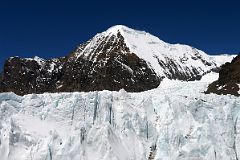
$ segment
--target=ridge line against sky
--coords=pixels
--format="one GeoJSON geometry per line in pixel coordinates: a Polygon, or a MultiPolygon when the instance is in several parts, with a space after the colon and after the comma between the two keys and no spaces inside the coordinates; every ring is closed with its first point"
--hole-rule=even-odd
{"type": "Polygon", "coordinates": [[[39,56],[47,59],[55,57],[65,56],[77,46],[93,37],[97,33],[101,32],[114,25],[121,24],[137,30],[143,30],[156,36],[168,43],[177,43],[190,45],[204,51],[209,54],[217,54],[222,53],[235,54],[240,52],[239,38],[240,36],[240,1],[235,0],[221,1],[212,0],[212,1],[203,0],[199,1],[192,1],[188,0],[176,1],[171,0],[167,1],[148,0],[147,2],[134,0],[130,1],[125,0],[117,1],[104,0],[102,1],[59,1],[51,0],[33,1],[1,0],[0,5],[0,71],[6,58],[13,56],[28,57],[39,56]]]}

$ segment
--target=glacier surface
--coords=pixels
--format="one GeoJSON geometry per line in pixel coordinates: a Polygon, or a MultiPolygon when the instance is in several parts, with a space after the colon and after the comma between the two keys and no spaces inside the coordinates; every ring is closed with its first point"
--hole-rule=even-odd
{"type": "Polygon", "coordinates": [[[0,93],[0,160],[116,160],[144,160],[148,159],[163,160],[185,160],[183,159],[200,160],[206,159],[211,160],[238,160],[240,157],[240,123],[239,118],[240,112],[240,99],[230,95],[217,95],[211,94],[207,95],[203,93],[209,82],[186,82],[170,81],[164,83],[157,89],[139,93],[128,93],[123,90],[116,92],[105,91],[82,93],[77,92],[73,93],[56,93],[34,94],[26,95],[22,97],[11,93],[0,93]]]}

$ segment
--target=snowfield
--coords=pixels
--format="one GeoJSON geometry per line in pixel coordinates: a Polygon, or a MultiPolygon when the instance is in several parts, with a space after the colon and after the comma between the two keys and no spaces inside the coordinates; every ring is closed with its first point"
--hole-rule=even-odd
{"type": "Polygon", "coordinates": [[[236,160],[240,158],[240,122],[238,117],[240,114],[240,99],[231,95],[221,96],[213,94],[206,95],[202,92],[206,89],[208,83],[206,79],[201,82],[190,82],[164,81],[160,87],[156,89],[140,93],[128,93],[123,90],[116,92],[105,91],[84,93],[58,93],[32,94],[21,97],[11,93],[4,93],[0,94],[0,159],[3,160],[144,160],[148,159],[161,160],[215,160],[236,160]]]}
{"type": "Polygon", "coordinates": [[[214,60],[218,66],[220,66],[226,63],[226,62],[230,62],[238,55],[232,55],[224,54],[220,54],[218,55],[211,55],[209,56],[211,60],[214,60]]]}

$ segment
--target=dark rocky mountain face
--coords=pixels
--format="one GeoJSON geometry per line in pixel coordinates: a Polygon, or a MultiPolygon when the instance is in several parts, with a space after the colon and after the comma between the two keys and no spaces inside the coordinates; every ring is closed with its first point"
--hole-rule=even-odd
{"type": "Polygon", "coordinates": [[[143,91],[155,88],[159,85],[161,80],[157,75],[144,60],[139,58],[136,54],[130,52],[130,51],[124,42],[124,40],[120,33],[117,36],[105,37],[106,39],[102,40],[101,44],[95,48],[93,52],[87,57],[83,54],[79,56],[78,54],[80,51],[87,44],[84,44],[68,56],[61,58],[49,60],[45,61],[46,60],[25,59],[17,57],[11,58],[7,60],[4,66],[4,71],[2,75],[0,90],[2,92],[13,92],[20,95],[33,93],[56,92],[88,91],[103,90],[110,90],[114,91],[124,88],[126,91],[135,92],[143,91]]]}
{"type": "Polygon", "coordinates": [[[209,85],[207,90],[206,93],[211,93],[222,94],[227,95],[225,94],[230,94],[238,96],[240,95],[239,93],[240,81],[240,55],[239,55],[233,59],[231,63],[227,63],[222,66],[219,72],[219,76],[218,80],[209,85]]]}
{"type": "Polygon", "coordinates": [[[58,80],[62,75],[63,70],[61,69],[64,64],[65,58],[61,58],[52,60],[45,61],[40,64],[35,60],[33,59],[24,59],[17,57],[12,57],[14,58],[10,58],[5,62],[4,69],[4,70],[2,74],[2,78],[0,87],[0,91],[3,92],[13,92],[17,94],[22,95],[32,93],[38,93],[49,92],[55,88],[56,83],[58,80]]]}
{"type": "Polygon", "coordinates": [[[65,71],[59,83],[58,91],[83,91],[106,90],[112,90],[110,91],[119,90],[123,88],[127,91],[134,92],[144,91],[155,88],[160,84],[160,79],[152,69],[150,69],[145,61],[134,54],[130,52],[125,43],[123,38],[119,33],[117,37],[113,35],[104,39],[100,45],[88,56],[84,57],[84,54],[77,56],[79,52],[78,50],[71,55],[65,66],[65,71]]]}

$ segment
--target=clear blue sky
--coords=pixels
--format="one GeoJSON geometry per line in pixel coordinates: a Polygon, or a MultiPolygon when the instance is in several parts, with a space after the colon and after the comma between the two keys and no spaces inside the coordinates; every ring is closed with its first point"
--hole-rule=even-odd
{"type": "Polygon", "coordinates": [[[121,0],[93,0],[89,1],[73,0],[58,1],[52,0],[33,0],[29,1],[21,0],[0,0],[0,71],[4,61],[7,57],[11,56],[32,57],[36,55],[45,58],[64,56],[74,49],[79,44],[88,40],[97,33],[105,30],[111,26],[118,24],[122,24],[137,29],[149,32],[170,43],[181,43],[191,45],[205,51],[210,54],[223,53],[236,53],[240,52],[240,0],[190,0],[121,0]]]}

